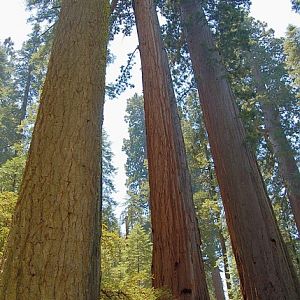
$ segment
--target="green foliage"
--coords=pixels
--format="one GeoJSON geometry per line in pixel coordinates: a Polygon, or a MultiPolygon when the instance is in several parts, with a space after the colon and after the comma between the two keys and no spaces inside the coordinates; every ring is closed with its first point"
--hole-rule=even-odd
{"type": "Polygon", "coordinates": [[[300,82],[300,28],[290,25],[288,28],[286,38],[284,44],[284,50],[287,57],[286,63],[289,72],[292,77],[299,96],[300,82]]]}
{"type": "Polygon", "coordinates": [[[15,88],[13,80],[13,75],[14,65],[13,61],[15,57],[15,53],[13,49],[13,45],[10,39],[7,39],[4,44],[0,44],[0,164],[4,163],[7,159],[11,158],[14,154],[13,145],[18,141],[19,137],[17,130],[19,123],[19,109],[15,100],[16,93],[15,92],[15,88]]]}
{"type": "Polygon", "coordinates": [[[0,105],[0,178],[2,179],[0,185],[1,190],[14,191],[18,189],[25,161],[25,156],[28,149],[31,137],[33,125],[35,121],[36,111],[35,109],[41,86],[45,75],[49,52],[44,39],[40,34],[40,25],[35,25],[29,38],[23,45],[22,49],[17,52],[14,51],[12,42],[8,38],[5,42],[5,45],[0,47],[0,105]]]}
{"type": "Polygon", "coordinates": [[[217,1],[216,5],[216,9],[214,13],[214,21],[216,28],[215,37],[216,35],[217,46],[220,51],[229,76],[230,80],[233,81],[245,75],[246,70],[243,64],[243,52],[248,51],[250,47],[249,42],[249,30],[245,24],[245,19],[247,15],[249,7],[249,1],[217,1]]]}
{"type": "Polygon", "coordinates": [[[42,55],[38,57],[38,50],[42,42],[39,37],[39,27],[36,25],[30,38],[24,44],[21,50],[17,53],[14,52],[11,45],[9,51],[11,57],[13,55],[15,61],[14,64],[9,64],[11,73],[9,77],[13,78],[13,83],[7,82],[4,84],[12,90],[9,95],[0,95],[1,106],[0,107],[0,146],[1,150],[0,161],[0,191],[12,191],[17,192],[20,184],[26,159],[26,154],[29,148],[34,123],[36,118],[37,108],[37,101],[44,76],[46,67],[47,55],[42,55]]]}
{"type": "MultiPolygon", "coordinates": [[[[127,54],[128,58],[126,67],[122,65],[120,68],[120,74],[116,80],[115,83],[111,83],[106,86],[106,92],[109,97],[113,99],[122,94],[128,87],[133,88],[134,86],[130,81],[131,77],[132,77],[131,73],[132,69],[135,64],[135,55],[139,47],[135,47],[137,48],[131,53],[127,54]]],[[[111,56],[109,56],[108,60],[108,64],[111,57],[111,56]]]]}
{"type": "MultiPolygon", "coordinates": [[[[61,1],[59,0],[26,0],[26,2],[28,10],[32,11],[33,13],[31,17],[30,18],[31,23],[41,23],[39,24],[46,23],[54,25],[56,21],[57,21],[60,9],[61,1]]],[[[50,28],[51,30],[51,25],[48,29],[50,28]]]]}
{"type": "Polygon", "coordinates": [[[141,183],[147,178],[147,169],[143,162],[146,158],[146,145],[145,126],[145,122],[143,102],[143,97],[136,94],[133,97],[127,100],[127,105],[126,112],[125,121],[128,125],[129,135],[129,139],[124,139],[123,146],[123,150],[127,155],[127,160],[125,170],[128,178],[127,185],[130,190],[136,192],[140,190],[141,183]]]}
{"type": "Polygon", "coordinates": [[[8,160],[2,165],[0,167],[0,191],[6,191],[17,192],[19,189],[23,173],[24,168],[25,166],[26,158],[25,154],[20,156],[16,156],[8,160]]]}
{"type": "Polygon", "coordinates": [[[2,259],[3,253],[5,244],[6,244],[7,239],[14,210],[17,199],[17,194],[12,192],[4,192],[0,193],[0,262],[2,259]]]}
{"type": "Polygon", "coordinates": [[[102,274],[101,287],[101,299],[123,299],[141,300],[148,299],[156,299],[156,293],[151,287],[151,254],[152,248],[149,234],[139,225],[136,225],[132,230],[129,235],[125,238],[121,236],[116,232],[109,232],[105,227],[103,228],[101,246],[101,270],[102,274]]]}
{"type": "Polygon", "coordinates": [[[130,230],[138,223],[143,225],[143,227],[149,230],[150,226],[149,221],[149,208],[148,204],[149,194],[148,178],[147,161],[146,144],[145,123],[144,116],[143,97],[135,95],[132,98],[128,99],[127,104],[125,120],[128,125],[129,135],[129,139],[124,139],[123,144],[123,150],[127,154],[127,159],[125,167],[127,178],[126,182],[128,198],[125,210],[123,214],[127,229],[130,230]]]}
{"type": "Polygon", "coordinates": [[[115,35],[121,33],[126,36],[129,36],[132,32],[135,23],[134,22],[134,16],[132,6],[132,1],[128,0],[124,0],[122,1],[118,1],[114,11],[111,17],[111,34],[110,39],[113,40],[114,36],[115,35]]]}
{"type": "Polygon", "coordinates": [[[18,93],[18,101],[21,107],[21,120],[25,118],[27,106],[36,102],[37,102],[39,97],[41,88],[46,74],[48,61],[49,59],[51,47],[51,37],[43,35],[42,28],[39,24],[34,24],[32,31],[27,41],[24,42],[22,48],[18,53],[15,73],[16,79],[16,86],[18,93]]]}
{"type": "Polygon", "coordinates": [[[118,230],[118,223],[114,213],[114,209],[117,204],[115,200],[114,200],[112,196],[115,191],[115,187],[113,183],[113,178],[116,172],[116,168],[112,165],[113,154],[111,150],[111,144],[108,138],[108,136],[104,129],[102,131],[102,220],[105,225],[108,229],[110,231],[118,230]]]}
{"type": "Polygon", "coordinates": [[[292,9],[298,13],[300,13],[300,0],[291,0],[292,5],[292,9]]]}
{"type": "Polygon", "coordinates": [[[126,240],[126,247],[124,253],[126,258],[125,267],[126,276],[128,276],[128,280],[133,280],[133,282],[138,282],[140,286],[151,286],[151,259],[152,245],[150,241],[150,236],[145,231],[140,224],[137,224],[131,231],[126,240]]]}
{"type": "Polygon", "coordinates": [[[266,25],[251,18],[247,18],[244,25],[248,27],[250,49],[246,51],[241,49],[243,56],[243,60],[244,76],[241,72],[240,77],[232,78],[231,83],[239,104],[241,111],[241,116],[245,126],[247,134],[247,138],[245,142],[256,153],[259,160],[269,156],[270,149],[268,141],[264,141],[267,136],[261,108],[262,103],[270,102],[280,114],[282,125],[286,134],[291,140],[295,138],[295,125],[296,121],[299,117],[299,108],[297,105],[297,101],[293,87],[291,85],[291,80],[287,71],[285,61],[286,57],[283,51],[283,40],[274,37],[274,31],[266,29],[266,25]],[[266,93],[258,93],[257,81],[252,74],[256,68],[261,76],[260,84],[265,87],[266,93]]]}
{"type": "MultiPolygon", "coordinates": [[[[241,49],[249,49],[249,38],[247,30],[243,23],[245,17],[249,9],[250,1],[246,0],[237,1],[233,0],[208,0],[200,2],[205,11],[216,40],[218,49],[224,58],[224,62],[231,78],[239,78],[241,73],[245,72],[241,63],[242,59],[241,49]]],[[[181,104],[182,99],[185,98],[192,89],[196,88],[196,86],[183,30],[182,29],[180,17],[180,10],[178,5],[178,1],[157,1],[157,4],[166,20],[162,28],[164,40],[169,58],[175,91],[178,96],[178,102],[181,104]]]]}
{"type": "Polygon", "coordinates": [[[14,147],[15,143],[19,140],[18,128],[19,122],[19,112],[18,107],[12,101],[2,102],[0,98],[0,157],[0,164],[3,163],[14,156],[14,147]]]}

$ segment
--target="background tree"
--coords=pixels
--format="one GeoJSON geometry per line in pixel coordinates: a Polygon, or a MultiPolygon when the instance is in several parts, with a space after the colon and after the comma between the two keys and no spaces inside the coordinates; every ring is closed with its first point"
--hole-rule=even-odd
{"type": "Polygon", "coordinates": [[[288,70],[292,78],[298,93],[299,93],[300,82],[299,77],[300,79],[300,29],[294,26],[290,25],[288,28],[286,38],[284,43],[284,47],[285,53],[287,57],[286,62],[288,70]]]}
{"type": "Polygon", "coordinates": [[[125,170],[127,178],[126,182],[128,198],[126,202],[126,207],[123,213],[123,217],[126,224],[126,234],[137,224],[142,225],[146,230],[150,231],[149,199],[148,178],[147,159],[145,126],[144,107],[144,102],[143,97],[136,94],[131,98],[127,100],[127,104],[125,120],[128,125],[129,139],[124,139],[122,150],[127,154],[127,160],[125,166],[125,170]]]}
{"type": "Polygon", "coordinates": [[[114,212],[115,208],[117,204],[113,197],[115,191],[115,187],[113,182],[113,178],[116,172],[116,168],[113,166],[112,162],[113,154],[111,148],[111,144],[108,138],[108,136],[104,129],[102,131],[102,221],[105,225],[109,231],[114,231],[119,229],[118,222],[114,212]]]}
{"type": "Polygon", "coordinates": [[[14,82],[13,77],[14,64],[15,54],[11,40],[7,39],[4,44],[0,44],[0,112],[0,134],[1,138],[0,143],[0,164],[5,162],[14,155],[14,145],[18,139],[17,131],[18,123],[18,114],[19,110],[15,98],[16,95],[14,82]]]}
{"type": "Polygon", "coordinates": [[[291,0],[292,5],[292,9],[295,10],[298,14],[300,10],[300,1],[298,0],[291,0]]]}
{"type": "Polygon", "coordinates": [[[142,300],[147,299],[151,300],[158,299],[159,296],[162,295],[160,291],[154,291],[151,287],[151,249],[150,234],[145,231],[138,223],[130,232],[126,238],[121,236],[115,232],[108,232],[104,227],[102,238],[102,255],[101,268],[102,272],[101,291],[101,299],[129,299],[142,300]]]}
{"type": "MultiPolygon", "coordinates": [[[[249,63],[251,66],[254,84],[254,88],[257,94],[256,98],[259,102],[263,114],[265,133],[272,147],[272,150],[278,161],[280,172],[285,184],[288,193],[291,206],[299,232],[300,232],[300,176],[295,157],[295,153],[286,135],[283,127],[281,123],[281,118],[280,109],[285,108],[289,111],[289,120],[293,119],[292,114],[296,120],[299,110],[295,102],[296,98],[291,88],[287,82],[288,74],[285,69],[283,48],[282,41],[273,37],[272,31],[268,33],[263,29],[252,41],[251,56],[252,58],[249,63]]],[[[293,128],[296,122],[292,121],[293,128]]]]}
{"type": "Polygon", "coordinates": [[[0,263],[2,263],[2,259],[4,250],[7,240],[8,234],[10,229],[12,216],[17,198],[16,194],[12,192],[3,192],[1,193],[0,194],[0,263]]]}

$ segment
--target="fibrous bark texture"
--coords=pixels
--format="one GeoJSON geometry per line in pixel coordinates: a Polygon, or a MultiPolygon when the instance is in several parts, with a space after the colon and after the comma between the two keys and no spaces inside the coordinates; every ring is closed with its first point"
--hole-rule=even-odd
{"type": "Polygon", "coordinates": [[[299,234],[300,236],[300,175],[294,155],[293,151],[281,125],[279,112],[276,106],[268,96],[268,93],[263,83],[261,73],[258,66],[254,62],[252,71],[256,82],[256,86],[258,94],[263,97],[260,103],[264,117],[265,129],[271,143],[274,154],[278,160],[280,172],[287,190],[289,199],[299,234]]]}
{"type": "Polygon", "coordinates": [[[134,1],[134,6],[139,40],[143,77],[146,132],[147,138],[147,150],[149,166],[150,202],[153,237],[153,283],[155,288],[166,288],[172,293],[172,299],[209,299],[202,260],[200,252],[200,236],[192,197],[190,177],[188,170],[184,145],[167,58],[162,42],[158,20],[152,0],[134,1]]]}
{"type": "Polygon", "coordinates": [[[243,295],[245,299],[296,299],[300,298],[299,284],[280,235],[270,203],[254,156],[248,148],[245,138],[245,133],[232,92],[226,77],[226,73],[221,61],[220,55],[216,48],[214,40],[201,6],[201,1],[193,0],[181,0],[181,13],[189,50],[197,83],[207,131],[216,169],[216,173],[222,196],[229,231],[240,277],[243,295]]]}
{"type": "Polygon", "coordinates": [[[98,299],[99,275],[99,201],[99,157],[106,59],[106,55],[109,9],[109,2],[105,0],[64,0],[54,42],[45,83],[43,89],[37,119],[11,231],[2,271],[0,299],[35,300],[98,299]]]}

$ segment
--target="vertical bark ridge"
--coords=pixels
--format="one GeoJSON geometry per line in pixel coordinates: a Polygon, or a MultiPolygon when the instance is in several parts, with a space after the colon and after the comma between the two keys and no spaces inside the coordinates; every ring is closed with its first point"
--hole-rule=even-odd
{"type": "Polygon", "coordinates": [[[40,105],[31,145],[11,230],[2,271],[0,299],[37,299],[98,299],[99,293],[99,189],[100,143],[105,80],[106,52],[108,34],[109,0],[92,0],[82,1],[64,0],[49,63],[47,74],[41,97],[40,105]]]}
{"type": "Polygon", "coordinates": [[[144,99],[147,142],[147,151],[149,166],[150,202],[153,236],[153,258],[152,267],[154,288],[165,288],[171,291],[173,299],[209,299],[202,260],[200,252],[200,236],[192,197],[190,177],[188,170],[184,145],[170,73],[168,62],[160,34],[160,29],[154,5],[152,0],[133,1],[138,33],[143,76],[144,99]]]}
{"type": "Polygon", "coordinates": [[[181,0],[180,4],[183,24],[197,84],[207,130],[216,169],[216,173],[220,188],[230,235],[240,277],[243,295],[245,299],[296,299],[300,298],[299,284],[276,223],[274,215],[254,156],[248,148],[245,138],[245,133],[231,89],[226,78],[225,68],[222,64],[220,55],[216,48],[214,40],[206,19],[200,2],[195,0],[181,0]]]}

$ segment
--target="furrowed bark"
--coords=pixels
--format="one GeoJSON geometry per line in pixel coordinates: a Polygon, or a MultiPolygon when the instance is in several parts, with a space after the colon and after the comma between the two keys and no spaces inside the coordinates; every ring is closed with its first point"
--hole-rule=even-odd
{"type": "Polygon", "coordinates": [[[168,63],[161,37],[159,24],[154,5],[152,0],[144,0],[142,1],[134,1],[134,7],[138,33],[143,76],[144,99],[148,162],[149,166],[150,200],[153,240],[153,257],[152,266],[154,287],[168,289],[172,294],[172,299],[209,299],[202,259],[200,252],[200,236],[192,196],[190,176],[188,170],[184,145],[168,63]]]}
{"type": "Polygon", "coordinates": [[[44,299],[99,299],[99,205],[100,143],[105,83],[106,51],[108,35],[109,1],[103,0],[64,0],[53,46],[47,74],[41,97],[40,105],[24,176],[9,238],[2,273],[0,299],[16,300],[23,299],[37,300],[44,299]]]}
{"type": "Polygon", "coordinates": [[[220,55],[216,48],[214,40],[201,6],[201,1],[191,0],[181,0],[180,2],[183,24],[185,31],[199,93],[210,144],[216,169],[216,173],[220,188],[229,231],[241,281],[243,295],[245,299],[296,299],[300,298],[299,282],[296,276],[277,226],[273,212],[254,156],[247,145],[245,133],[234,97],[226,77],[225,69],[222,64],[220,55]]]}

